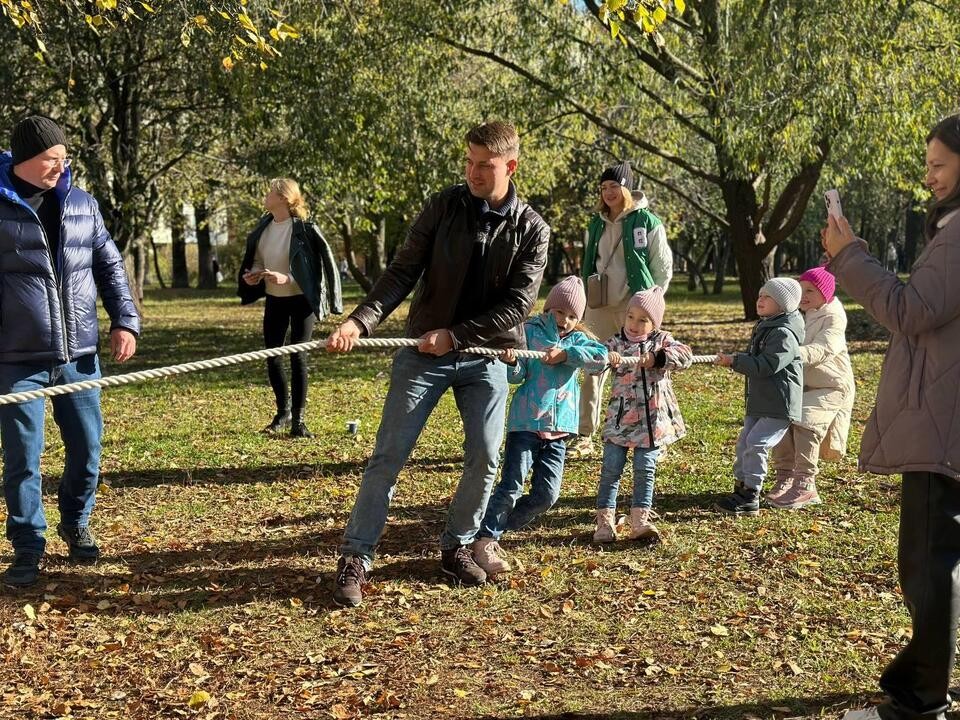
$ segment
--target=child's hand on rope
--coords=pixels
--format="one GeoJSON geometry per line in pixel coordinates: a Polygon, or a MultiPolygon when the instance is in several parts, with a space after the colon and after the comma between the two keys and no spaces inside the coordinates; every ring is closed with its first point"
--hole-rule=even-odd
{"type": "Polygon", "coordinates": [[[621,364],[622,360],[622,356],[617,352],[613,351],[608,351],[608,364],[613,368],[617,368],[621,364]]]}
{"type": "Polygon", "coordinates": [[[728,354],[718,353],[716,357],[715,364],[726,367],[731,367],[733,363],[733,355],[728,354]]]}
{"type": "Polygon", "coordinates": [[[349,319],[340,325],[328,338],[326,342],[326,348],[328,352],[350,352],[361,335],[361,328],[353,319],[349,319]]]}
{"type": "Polygon", "coordinates": [[[552,365],[561,364],[567,360],[567,355],[566,351],[556,347],[546,350],[542,362],[548,365],[552,365]]]}
{"type": "Polygon", "coordinates": [[[501,351],[499,359],[504,363],[510,365],[515,365],[517,362],[517,358],[516,353],[514,348],[508,348],[501,351]]]}

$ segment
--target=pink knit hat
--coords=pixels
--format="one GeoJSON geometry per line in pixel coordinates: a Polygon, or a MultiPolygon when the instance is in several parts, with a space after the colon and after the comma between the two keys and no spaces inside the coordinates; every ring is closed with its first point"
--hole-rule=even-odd
{"type": "Polygon", "coordinates": [[[650,288],[636,293],[630,298],[627,308],[628,312],[631,307],[639,308],[646,312],[654,322],[654,326],[659,329],[661,327],[665,311],[665,301],[662,288],[658,286],[654,286],[650,288]]]}
{"type": "Polygon", "coordinates": [[[800,281],[807,281],[814,285],[823,295],[827,304],[835,297],[835,276],[824,267],[819,266],[806,271],[797,279],[800,281]]]}
{"type": "Polygon", "coordinates": [[[578,320],[582,320],[586,306],[586,298],[582,279],[577,276],[568,276],[554,286],[550,291],[545,302],[544,310],[558,309],[564,311],[568,311],[576,316],[578,320]]]}

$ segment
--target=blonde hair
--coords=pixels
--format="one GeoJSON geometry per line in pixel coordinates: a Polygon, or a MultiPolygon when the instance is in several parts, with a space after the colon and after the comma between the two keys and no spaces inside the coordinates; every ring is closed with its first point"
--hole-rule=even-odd
{"type": "MultiPolygon", "coordinates": [[[[624,210],[632,210],[636,204],[635,200],[630,189],[622,185],[620,186],[624,199],[624,210]]],[[[602,198],[602,191],[594,208],[596,212],[606,214],[609,208],[602,198]]]]}
{"type": "Polygon", "coordinates": [[[305,201],[298,184],[295,180],[288,178],[275,178],[270,181],[269,186],[270,190],[275,192],[285,199],[289,211],[291,215],[300,219],[305,219],[308,214],[308,209],[305,201]]]}

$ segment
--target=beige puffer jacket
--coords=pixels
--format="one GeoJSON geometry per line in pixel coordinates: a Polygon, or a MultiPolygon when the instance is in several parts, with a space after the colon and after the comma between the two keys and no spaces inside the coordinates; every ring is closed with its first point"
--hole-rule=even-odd
{"type": "Polygon", "coordinates": [[[865,307],[869,314],[893,333],[883,364],[875,406],[864,432],[860,455],[860,468],[877,473],[932,472],[960,478],[960,297],[960,214],[955,212],[941,219],[938,231],[917,260],[906,284],[888,271],[857,242],[846,246],[829,265],[844,289],[865,307]]]}
{"type": "Polygon", "coordinates": [[[827,460],[837,460],[845,455],[855,391],[855,383],[845,338],[847,319],[842,303],[835,297],[830,302],[805,314],[805,337],[800,349],[804,382],[802,417],[800,426],[825,432],[819,456],[827,460]]]}

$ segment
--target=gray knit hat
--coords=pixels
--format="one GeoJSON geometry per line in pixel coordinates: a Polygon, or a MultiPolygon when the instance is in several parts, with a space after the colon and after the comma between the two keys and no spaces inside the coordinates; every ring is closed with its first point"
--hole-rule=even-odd
{"type": "Polygon", "coordinates": [[[582,320],[586,305],[586,300],[583,282],[579,276],[568,276],[553,287],[549,293],[545,302],[544,310],[557,309],[570,312],[576,316],[578,320],[582,320]]]}
{"type": "Polygon", "coordinates": [[[766,295],[775,301],[784,312],[792,312],[797,310],[802,294],[802,289],[799,282],[791,278],[785,278],[779,277],[768,280],[762,287],[760,291],[760,295],[766,295]]]}

